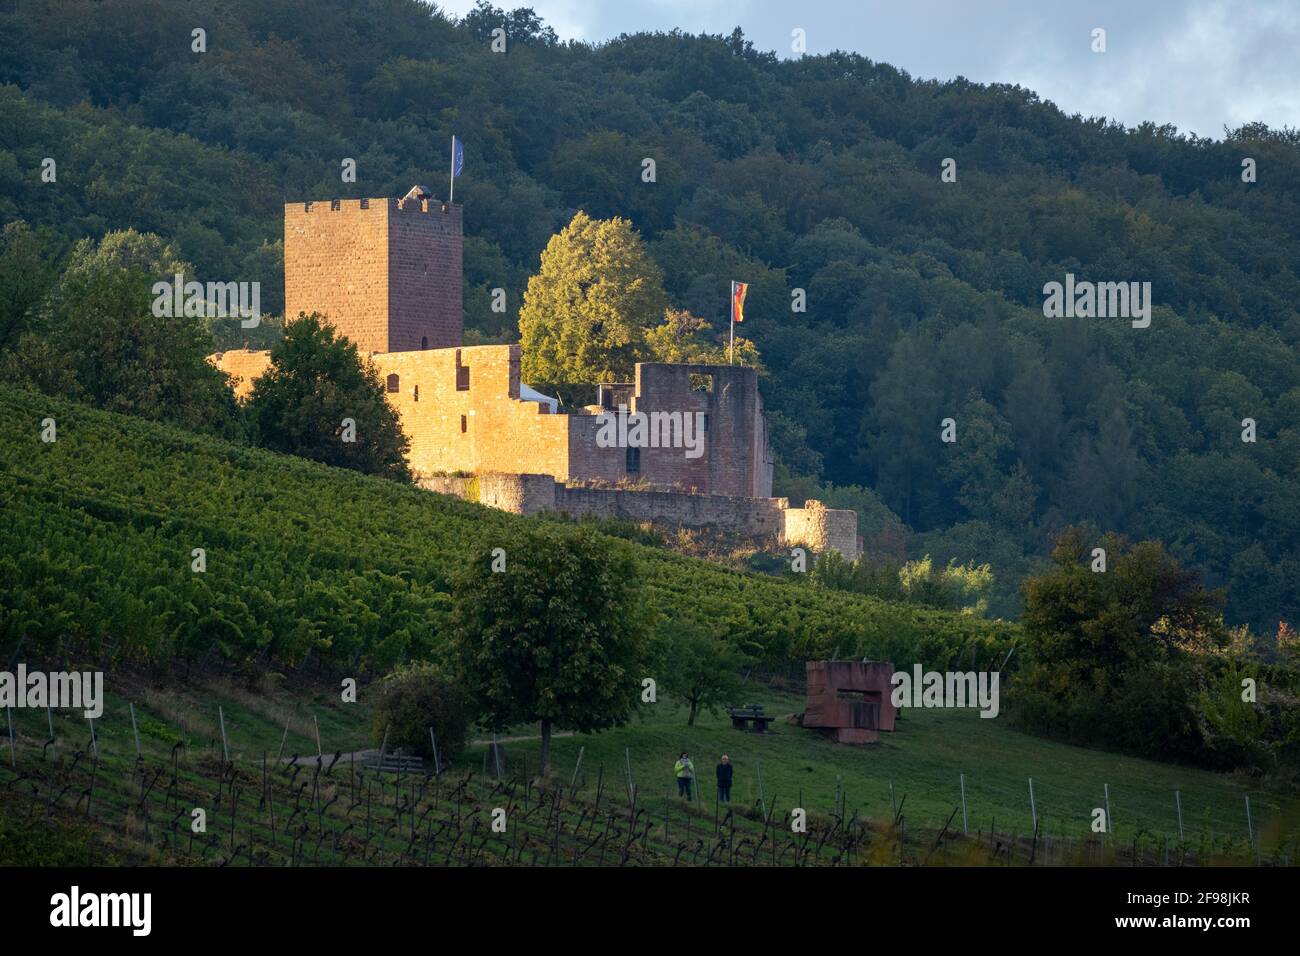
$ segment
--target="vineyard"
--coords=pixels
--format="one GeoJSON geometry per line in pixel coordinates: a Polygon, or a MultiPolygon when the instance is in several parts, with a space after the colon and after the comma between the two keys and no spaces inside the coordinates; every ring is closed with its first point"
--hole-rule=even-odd
{"type": "MultiPolygon", "coordinates": [[[[507,743],[501,756],[481,739],[450,763],[401,774],[375,771],[353,757],[373,746],[364,699],[367,682],[401,661],[435,655],[442,647],[451,610],[448,581],[471,550],[510,545],[530,520],[402,485],[0,387],[0,412],[10,426],[0,436],[0,662],[105,670],[108,697],[103,717],[90,723],[72,712],[9,710],[0,738],[0,862],[259,865],[608,865],[1111,864],[1290,863],[1296,858],[1296,802],[1239,778],[1105,754],[1033,738],[971,713],[910,712],[891,739],[864,751],[831,744],[787,723],[769,735],[737,734],[715,713],[688,729],[678,700],[640,708],[629,725],[599,734],[557,737],[550,777],[538,779],[533,742],[507,743]],[[706,756],[729,751],[743,778],[733,805],[718,805],[709,778],[695,803],[672,794],[671,755],[687,747],[706,756]],[[1098,836],[1088,826],[1103,791],[1117,800],[1115,832],[1098,836]],[[337,681],[355,675],[363,689],[360,704],[340,705],[337,681]],[[807,812],[806,831],[789,826],[796,807],[807,812]]],[[[982,667],[1005,659],[1016,643],[1016,626],[818,588],[798,578],[745,573],[619,538],[636,560],[649,599],[671,620],[682,618],[746,649],[767,673],[792,675],[805,657],[867,656],[935,668],[982,667]]],[[[753,695],[781,715],[800,708],[800,695],[750,681],[753,695]]]]}
{"type": "MultiPolygon", "coordinates": [[[[409,487],[0,386],[0,413],[8,424],[0,439],[0,657],[114,666],[292,668],[360,676],[384,672],[397,662],[429,656],[440,645],[450,611],[447,579],[474,547],[508,547],[525,519],[409,487]],[[41,441],[46,419],[54,420],[54,441],[41,441]]],[[[655,548],[622,541],[635,554],[651,599],[667,617],[690,616],[768,665],[837,653],[942,667],[962,653],[981,664],[1003,659],[1015,638],[1015,626],[816,588],[798,580],[738,572],[655,548]]]]}
{"type": "MultiPolygon", "coordinates": [[[[681,708],[670,706],[618,731],[562,739],[555,773],[543,784],[530,771],[531,741],[508,742],[499,756],[480,744],[448,766],[425,765],[413,773],[380,773],[353,759],[352,747],[365,746],[365,705],[341,705],[326,686],[301,685],[291,693],[269,694],[220,682],[167,690],[130,681],[92,725],[75,714],[16,711],[15,750],[0,749],[0,864],[371,865],[845,866],[866,864],[1059,865],[1289,864],[1296,852],[1295,802],[1253,793],[1255,831],[1247,832],[1238,783],[1220,775],[1112,758],[1040,741],[1014,767],[1005,760],[1009,748],[1024,755],[1023,741],[972,716],[920,714],[897,746],[866,751],[835,747],[793,727],[759,738],[730,731],[725,718],[706,720],[691,741],[703,752],[725,741],[747,779],[730,806],[718,803],[707,779],[691,804],[675,797],[662,770],[686,735],[681,708]],[[1086,792],[1093,772],[1110,772],[1120,825],[1113,836],[1089,833],[1086,792]],[[1028,769],[1038,782],[1038,828],[1030,824],[1027,804],[1014,809],[979,780],[1012,784],[1016,772],[1028,769]],[[970,816],[965,819],[953,781],[940,779],[959,765],[970,771],[970,816]],[[1185,833],[1178,829],[1168,786],[1182,786],[1185,833]],[[791,829],[791,810],[807,810],[806,832],[791,829]]],[[[792,701],[767,695],[774,707],[792,701]]]]}

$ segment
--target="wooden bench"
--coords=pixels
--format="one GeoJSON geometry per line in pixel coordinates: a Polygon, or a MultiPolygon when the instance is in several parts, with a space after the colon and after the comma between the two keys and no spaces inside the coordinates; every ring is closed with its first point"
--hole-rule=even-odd
{"type": "Polygon", "coordinates": [[[751,704],[741,708],[728,708],[728,714],[731,719],[733,728],[747,732],[760,733],[768,733],[768,725],[777,718],[771,715],[765,715],[760,705],[751,704]]]}

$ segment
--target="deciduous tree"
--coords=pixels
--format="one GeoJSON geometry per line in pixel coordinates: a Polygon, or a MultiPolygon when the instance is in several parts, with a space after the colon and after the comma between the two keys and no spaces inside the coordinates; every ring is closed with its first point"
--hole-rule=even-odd
{"type": "Polygon", "coordinates": [[[254,383],[247,409],[256,440],[266,448],[405,482],[410,477],[404,457],[409,446],[397,413],[386,400],[384,387],[373,366],[361,359],[353,342],[335,335],[333,327],[317,315],[302,316],[286,325],[283,339],[271,349],[271,365],[254,383]]]}
{"type": "Polygon", "coordinates": [[[545,526],[520,529],[519,535],[503,542],[505,570],[493,571],[495,546],[478,550],[454,580],[453,648],[466,685],[491,729],[500,730],[521,722],[541,722],[541,773],[549,767],[552,729],[561,728],[587,733],[621,724],[628,719],[640,689],[653,614],[639,584],[637,565],[625,545],[586,529],[577,531],[545,526]]]}

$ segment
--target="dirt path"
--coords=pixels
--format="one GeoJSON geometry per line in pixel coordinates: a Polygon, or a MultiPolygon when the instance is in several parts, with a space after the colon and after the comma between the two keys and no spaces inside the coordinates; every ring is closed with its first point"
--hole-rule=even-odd
{"type": "MultiPolygon", "coordinates": [[[[378,750],[372,748],[342,754],[339,759],[340,763],[364,761],[367,757],[378,755],[378,750]]],[[[541,740],[540,734],[503,737],[497,738],[497,744],[505,744],[519,742],[541,740]]],[[[297,756],[298,763],[307,766],[313,766],[319,758],[306,754],[297,756]]],[[[468,742],[470,746],[479,746],[492,744],[492,737],[474,739],[468,742]]],[[[552,739],[574,736],[574,732],[552,732],[552,739]]],[[[334,758],[333,753],[324,753],[323,760],[326,767],[334,758]]],[[[291,755],[281,759],[281,763],[288,764],[293,762],[295,758],[291,755]]]]}
{"type": "MultiPolygon", "coordinates": [[[[501,744],[524,741],[541,740],[541,734],[535,735],[529,735],[505,737],[501,737],[497,738],[497,743],[501,744]]],[[[557,738],[574,736],[574,732],[569,731],[567,732],[552,732],[551,737],[553,740],[557,738]]],[[[471,745],[486,745],[492,743],[492,737],[472,740],[471,745]]]]}

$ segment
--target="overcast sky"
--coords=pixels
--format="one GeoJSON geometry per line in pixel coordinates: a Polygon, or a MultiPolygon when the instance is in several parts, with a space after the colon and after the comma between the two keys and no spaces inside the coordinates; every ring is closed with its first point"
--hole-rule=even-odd
{"type": "MultiPolygon", "coordinates": [[[[917,77],[947,79],[960,75],[976,81],[1013,83],[1028,86],[1069,113],[1108,116],[1131,126],[1148,119],[1203,136],[1222,138],[1223,129],[1259,119],[1274,127],[1300,126],[1300,0],[929,0],[527,0],[493,0],[497,7],[531,6],[564,39],[603,41],[625,32],[679,28],[687,32],[728,33],[738,25],[757,48],[791,57],[791,30],[803,28],[811,55],[844,48],[895,66],[917,77]],[[1106,53],[1092,53],[1092,30],[1099,27],[1106,30],[1106,53]]],[[[473,0],[445,0],[437,5],[458,17],[473,8],[473,0]]]]}

